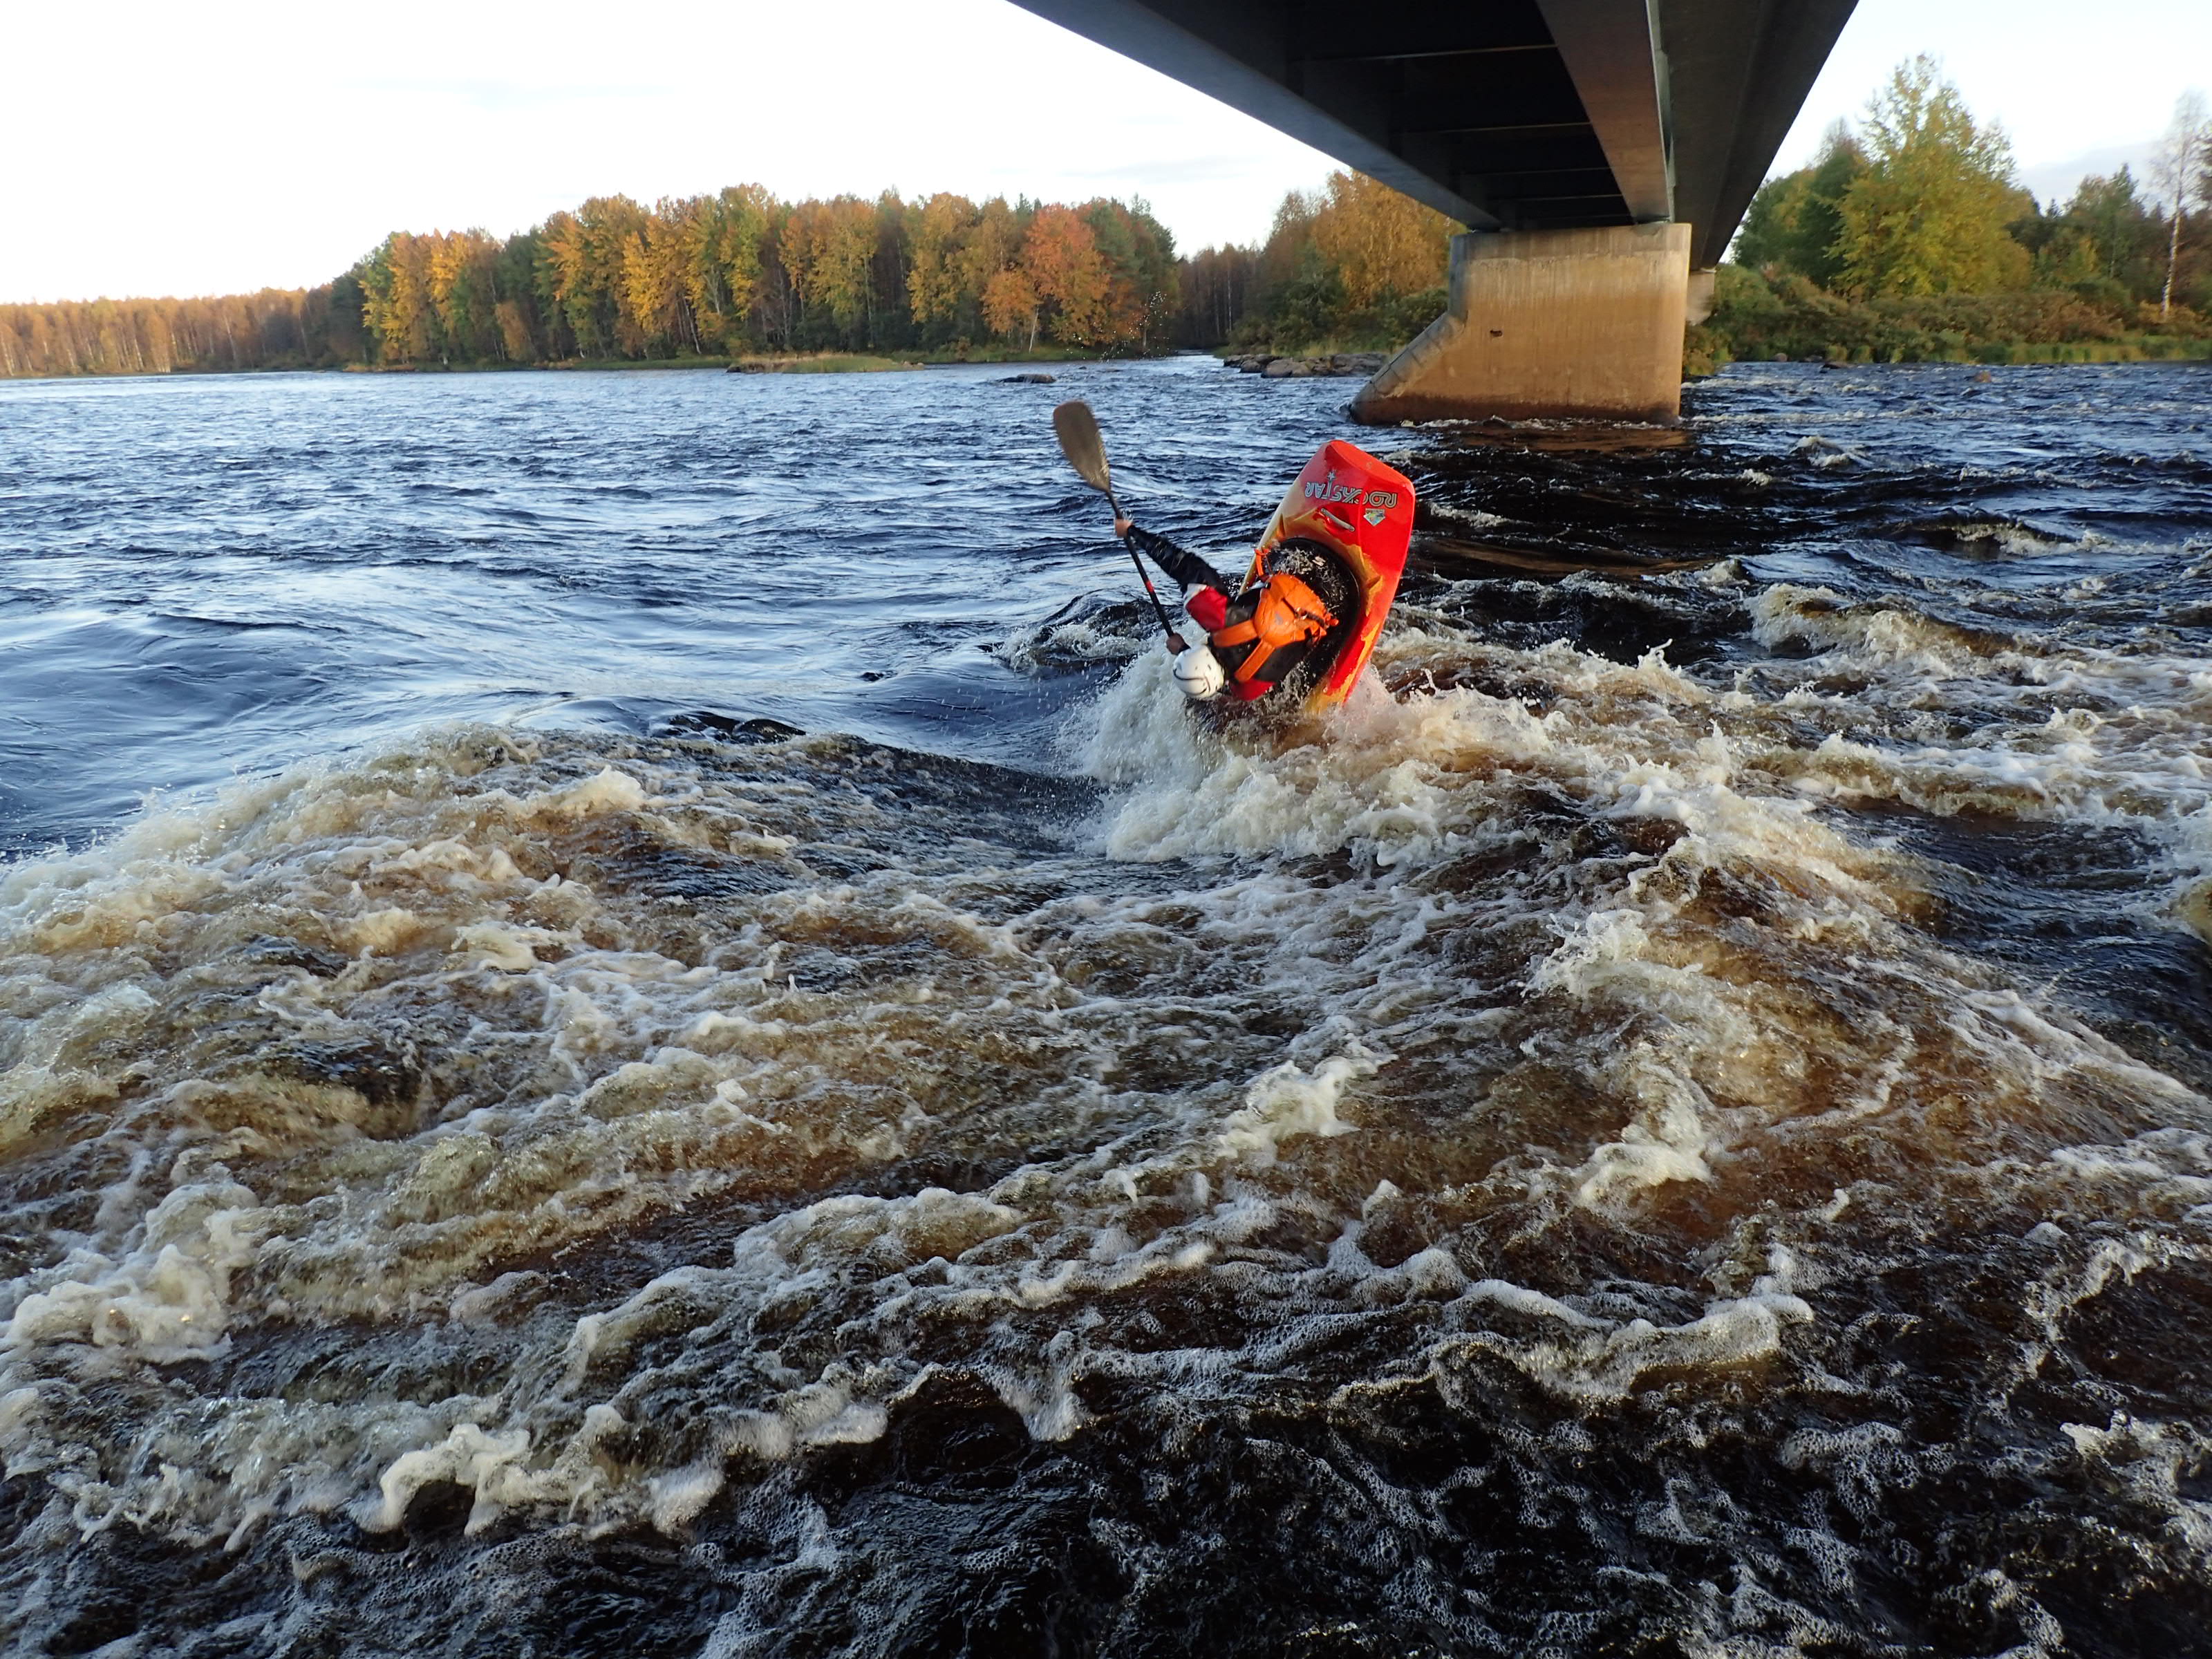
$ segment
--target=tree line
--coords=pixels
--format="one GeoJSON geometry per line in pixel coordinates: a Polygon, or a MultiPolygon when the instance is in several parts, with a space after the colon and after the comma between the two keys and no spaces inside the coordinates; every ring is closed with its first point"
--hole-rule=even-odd
{"type": "Polygon", "coordinates": [[[911,204],[895,195],[783,203],[755,185],[645,205],[622,196],[596,198],[503,240],[481,231],[395,233],[330,284],[240,296],[0,306],[0,375],[114,374],[294,367],[484,366],[836,350],[963,355],[972,349],[1140,355],[1168,349],[1178,331],[1178,265],[1171,237],[1141,203],[1098,199],[1077,205],[939,195],[911,204]]]}
{"type": "Polygon", "coordinates": [[[2008,345],[2061,346],[2160,336],[2203,338],[2212,325],[2212,126],[2200,99],[2183,99],[2148,180],[2128,170],[2083,179],[2068,201],[2041,204],[2016,182],[2008,141],[1996,124],[1978,122],[1934,61],[1922,56],[1899,67],[1856,128],[1838,123],[1811,166],[1768,179],[1754,198],[1720,283],[1713,342],[1737,356],[1842,354],[1863,357],[1987,355],[2008,345]]]}
{"type": "MultiPolygon", "coordinates": [[[[1922,56],[1899,65],[1856,128],[1839,123],[1812,166],[1769,179],[1756,195],[1718,285],[1719,306],[1708,327],[1692,331],[1685,362],[1697,370],[1732,356],[1846,356],[1863,359],[2051,354],[2123,355],[2212,340],[2212,122],[2194,96],[2181,100],[2149,179],[2120,173],[2084,180],[2069,202],[2041,204],[2017,183],[2008,140],[1996,124],[1978,122],[1932,59],[1922,56]]],[[[1182,264],[1182,338],[1188,344],[1267,345],[1285,351],[1397,346],[1444,310],[1451,222],[1370,179],[1338,173],[1319,191],[1287,197],[1263,246],[1209,249],[1182,264]]]]}
{"type": "Polygon", "coordinates": [[[623,196],[595,198],[505,239],[482,231],[393,233],[342,276],[318,288],[219,297],[0,306],[0,377],[326,367],[492,366],[838,350],[956,356],[1055,350],[1127,356],[1285,337],[1384,344],[1415,333],[1442,307],[1450,222],[1361,174],[1338,172],[1316,190],[1286,196],[1266,242],[1177,257],[1171,235],[1140,202],[1067,204],[939,194],[911,203],[893,195],[784,203],[755,185],[645,205],[623,196]]]}
{"type": "Polygon", "coordinates": [[[1447,217],[1360,173],[1339,171],[1316,191],[1290,192],[1278,208],[1268,239],[1257,247],[1208,248],[1183,264],[1181,342],[1190,346],[1272,345],[1285,349],[1365,349],[1402,344],[1444,309],[1451,235],[1462,228],[1447,217]]]}
{"type": "MultiPolygon", "coordinates": [[[[337,366],[518,365],[834,350],[950,356],[1051,351],[1123,356],[1222,345],[1299,349],[1390,347],[1409,339],[1444,308],[1452,222],[1364,175],[1343,171],[1282,201],[1266,240],[1182,256],[1141,201],[1065,204],[939,195],[782,202],[757,185],[645,205],[623,196],[597,198],[519,234],[395,232],[334,282],[315,289],[198,300],[138,300],[0,307],[0,376],[337,366]]],[[[1978,121],[1930,58],[1900,65],[1856,129],[1840,124],[1811,166],[1769,179],[1756,195],[1720,283],[1716,314],[1688,343],[1692,368],[1733,356],[1925,356],[2156,337],[2212,337],[2212,130],[2201,102],[2184,100],[2150,180],[2120,173],[2084,180],[2068,203],[2042,205],[2018,185],[2002,130],[1978,121]]]]}
{"type": "Polygon", "coordinates": [[[208,298],[100,300],[39,305],[0,305],[0,378],[58,375],[166,374],[180,370],[240,371],[278,367],[332,366],[349,360],[361,337],[359,313],[333,304],[333,287],[307,290],[265,289],[254,294],[208,298]]]}
{"type": "MultiPolygon", "coordinates": [[[[2041,204],[2017,183],[2008,140],[1996,124],[1978,122],[1932,59],[1919,56],[1898,67],[1856,128],[1839,123],[1811,166],[1769,179],[1757,194],[1717,285],[1719,305],[1708,327],[1692,331],[1685,360],[1697,370],[1732,356],[1987,356],[2035,348],[2081,347],[2083,355],[2117,355],[2212,338],[2212,125],[2200,100],[2184,99],[2148,180],[2120,173],[2084,180],[2069,202],[2041,204]]],[[[1287,351],[1397,346],[1444,310],[1451,222],[1365,177],[1339,173],[1319,191],[1287,197],[1264,246],[1206,250],[1182,264],[1182,341],[1191,345],[1264,345],[1287,351]]]]}

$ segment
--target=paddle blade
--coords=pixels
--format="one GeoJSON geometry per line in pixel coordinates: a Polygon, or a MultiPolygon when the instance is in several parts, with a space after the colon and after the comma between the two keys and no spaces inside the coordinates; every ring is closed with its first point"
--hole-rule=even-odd
{"type": "Polygon", "coordinates": [[[1054,409],[1053,419],[1058,441],[1071,465],[1087,483],[1103,492],[1111,492],[1110,474],[1100,433],[1093,412],[1086,402],[1079,399],[1062,403],[1054,409]]]}

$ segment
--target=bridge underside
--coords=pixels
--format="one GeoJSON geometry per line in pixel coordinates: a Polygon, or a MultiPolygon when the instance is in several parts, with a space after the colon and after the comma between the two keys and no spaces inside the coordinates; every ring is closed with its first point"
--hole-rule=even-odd
{"type": "MultiPolygon", "coordinates": [[[[1453,303],[1484,307],[1486,289],[1504,280],[1534,317],[1546,301],[1530,285],[1539,267],[1565,276],[1553,254],[1517,270],[1507,239],[1525,232],[1601,232],[1666,222],[1687,227],[1684,273],[1717,264],[1856,0],[1369,0],[1357,7],[1306,0],[1018,0],[1017,3],[1239,108],[1467,224],[1477,240],[1454,251],[1453,303]]],[[[1559,301],[1586,306],[1680,304],[1603,282],[1568,282],[1559,301]]],[[[1621,270],[1650,269],[1649,244],[1599,237],[1577,245],[1621,270]]],[[[1480,374],[1458,376],[1449,398],[1480,414],[1480,374]]],[[[1600,327],[1564,330],[1558,351],[1571,339],[1613,336],[1600,327]]]]}

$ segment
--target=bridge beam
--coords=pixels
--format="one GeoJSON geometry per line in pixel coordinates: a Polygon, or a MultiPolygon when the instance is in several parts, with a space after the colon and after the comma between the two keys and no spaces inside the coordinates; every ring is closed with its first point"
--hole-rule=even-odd
{"type": "Polygon", "coordinates": [[[1370,424],[1446,418],[1561,419],[1672,422],[1678,417],[1692,229],[1676,222],[1621,227],[1460,235],[1453,239],[1448,312],[1367,383],[1351,407],[1354,417],[1370,424]]]}
{"type": "MultiPolygon", "coordinates": [[[[1314,0],[1016,0],[1023,8],[1206,94],[1471,227],[1494,228],[1501,222],[1483,204],[1476,181],[1460,179],[1447,165],[1447,144],[1408,130],[1407,105],[1419,100],[1426,53],[1441,34],[1468,36],[1475,56],[1491,50],[1480,8],[1459,8],[1475,15],[1449,19],[1425,9],[1414,18],[1379,20],[1391,38],[1377,41],[1376,27],[1348,27],[1341,15],[1314,0]],[[1335,42],[1356,43],[1359,55],[1342,57],[1330,49],[1335,42]],[[1412,56],[1417,85],[1407,87],[1401,64],[1412,56]]],[[[1513,0],[1507,9],[1528,9],[1531,0],[1513,0]]]]}
{"type": "Polygon", "coordinates": [[[1665,57],[1654,36],[1656,20],[1648,0],[1539,0],[1539,7],[1611,169],[1628,217],[1635,223],[1662,222],[1674,217],[1674,178],[1668,124],[1665,57]]]}
{"type": "MultiPolygon", "coordinates": [[[[1349,9],[1338,0],[1015,0],[1018,4],[1231,104],[1466,224],[1476,234],[1454,242],[1450,312],[1383,370],[1353,406],[1367,419],[1501,415],[1668,420],[1678,415],[1686,285],[1717,264],[1856,0],[1370,0],[1349,9]]],[[[1697,283],[1697,315],[1710,307],[1710,276],[1697,283]]]]}

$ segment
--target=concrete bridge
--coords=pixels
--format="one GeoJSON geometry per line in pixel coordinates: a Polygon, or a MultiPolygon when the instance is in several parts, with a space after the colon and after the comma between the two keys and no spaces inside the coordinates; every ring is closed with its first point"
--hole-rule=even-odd
{"type": "Polygon", "coordinates": [[[1026,9],[1194,87],[1424,202],[1470,228],[1453,240],[1448,313],[1381,372],[1354,403],[1354,414],[1375,422],[1453,416],[1672,420],[1679,414],[1680,350],[1686,322],[1702,319],[1717,265],[1856,0],[1016,0],[1026,9]]]}

